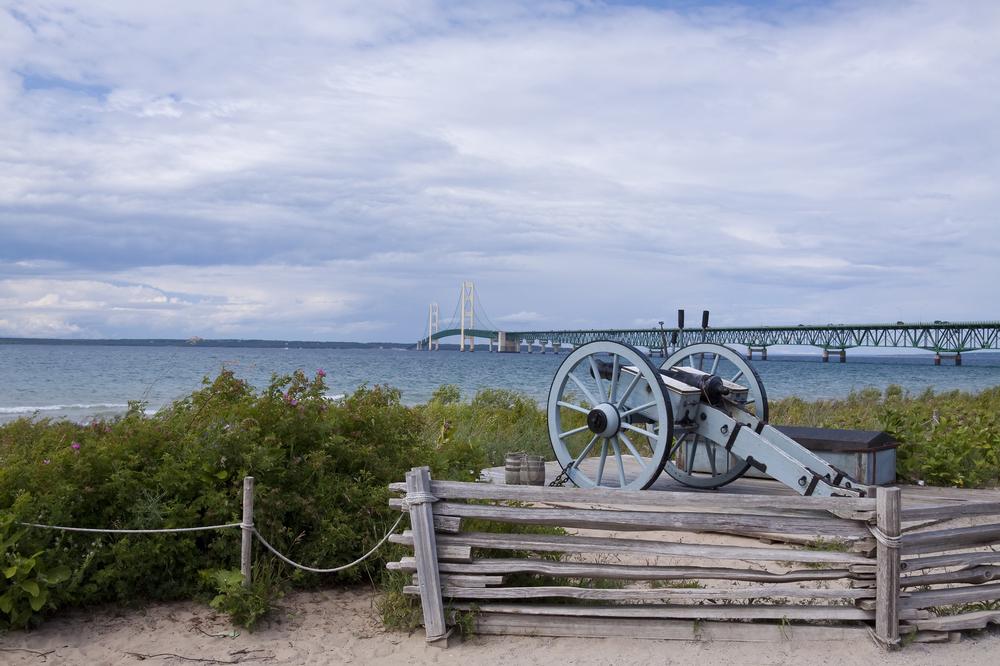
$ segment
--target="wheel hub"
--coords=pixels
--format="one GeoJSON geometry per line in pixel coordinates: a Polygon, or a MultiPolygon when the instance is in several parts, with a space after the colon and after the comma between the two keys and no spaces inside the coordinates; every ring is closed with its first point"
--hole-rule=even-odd
{"type": "Polygon", "coordinates": [[[591,432],[605,438],[610,437],[619,431],[621,422],[619,414],[616,408],[611,403],[602,403],[594,408],[588,413],[587,420],[587,425],[591,432]]]}

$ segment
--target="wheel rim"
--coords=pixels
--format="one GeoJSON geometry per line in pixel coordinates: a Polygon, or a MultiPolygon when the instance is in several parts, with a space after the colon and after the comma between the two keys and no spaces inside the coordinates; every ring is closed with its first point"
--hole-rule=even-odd
{"type": "Polygon", "coordinates": [[[574,484],[581,487],[602,487],[628,489],[646,489],[653,483],[662,470],[673,432],[672,410],[658,371],[644,354],[630,345],[609,341],[596,341],[582,346],[572,352],[558,368],[550,389],[547,408],[550,441],[557,460],[574,484]]]}
{"type": "MultiPolygon", "coordinates": [[[[746,461],[725,451],[723,438],[706,437],[683,432],[673,443],[666,457],[664,471],[678,482],[691,487],[706,489],[719,488],[735,480],[744,474],[750,466],[746,461]]],[[[678,350],[665,359],[660,368],[665,371],[677,367],[688,367],[720,376],[727,381],[741,386],[746,389],[746,402],[742,406],[750,413],[765,421],[768,417],[768,406],[766,393],[756,371],[743,355],[725,346],[711,343],[699,343],[678,350]]],[[[727,409],[731,416],[741,421],[739,409],[727,409]]]]}

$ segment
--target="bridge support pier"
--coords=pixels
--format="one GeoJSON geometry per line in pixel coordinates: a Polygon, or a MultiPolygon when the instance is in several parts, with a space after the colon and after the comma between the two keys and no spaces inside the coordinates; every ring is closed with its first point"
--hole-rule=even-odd
{"type": "Polygon", "coordinates": [[[947,354],[935,353],[934,362],[934,366],[940,366],[942,359],[953,359],[955,366],[961,366],[962,362],[961,353],[957,352],[953,354],[947,354]]]}
{"type": "Polygon", "coordinates": [[[823,363],[827,363],[829,360],[829,350],[825,349],[823,349],[821,358],[823,363]]]}
{"type": "Polygon", "coordinates": [[[766,361],[767,359],[767,346],[761,346],[757,347],[753,346],[748,346],[748,359],[752,360],[755,351],[759,351],[761,355],[761,360],[766,361]]]}
{"type": "Polygon", "coordinates": [[[846,361],[846,349],[841,349],[839,353],[840,359],[840,363],[845,363],[846,361]]]}

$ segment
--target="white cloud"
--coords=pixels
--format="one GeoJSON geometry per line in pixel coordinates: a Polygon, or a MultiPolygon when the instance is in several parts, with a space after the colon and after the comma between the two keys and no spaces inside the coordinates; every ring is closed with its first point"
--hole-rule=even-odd
{"type": "Polygon", "coordinates": [[[513,323],[524,324],[529,323],[531,324],[540,322],[545,319],[544,315],[531,311],[521,311],[503,315],[496,318],[497,323],[513,323]]]}
{"type": "Polygon", "coordinates": [[[632,321],[657,321],[680,307],[707,308],[736,324],[762,317],[847,321],[863,318],[984,319],[982,285],[997,282],[999,135],[997,129],[1000,6],[990,2],[841,2],[796,8],[712,5],[680,11],[584,3],[303,2],[292,4],[216,2],[140,3],[106,0],[72,9],[14,1],[0,15],[0,164],[0,277],[7,280],[4,330],[26,332],[64,326],[67,335],[415,338],[422,330],[427,301],[455,299],[460,280],[475,278],[487,309],[561,325],[616,326],[632,321]],[[148,290],[166,301],[144,301],[148,290]]]}

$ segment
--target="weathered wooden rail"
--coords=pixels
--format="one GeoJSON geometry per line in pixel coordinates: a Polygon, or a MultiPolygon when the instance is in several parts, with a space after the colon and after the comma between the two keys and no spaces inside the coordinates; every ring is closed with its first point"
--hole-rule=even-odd
{"type": "Polygon", "coordinates": [[[770,640],[838,640],[871,636],[889,647],[906,640],[947,640],[952,632],[1000,621],[1000,610],[977,610],[937,616],[931,609],[1000,600],[1000,554],[987,549],[1000,541],[1000,522],[971,526],[946,526],[957,519],[990,521],[1000,515],[1000,503],[921,499],[918,506],[903,509],[899,488],[880,488],[876,498],[837,498],[509,486],[431,480],[428,468],[413,468],[404,482],[389,487],[406,495],[389,504],[410,514],[411,528],[391,540],[413,547],[415,555],[389,563],[388,568],[414,574],[404,593],[420,596],[427,641],[445,646],[458,613],[468,612],[478,633],[553,636],[624,636],[667,639],[770,640]],[[501,524],[569,528],[571,533],[498,532],[462,529],[471,520],[482,526],[501,524]],[[715,543],[709,534],[745,539],[741,545],[715,543]]]}

